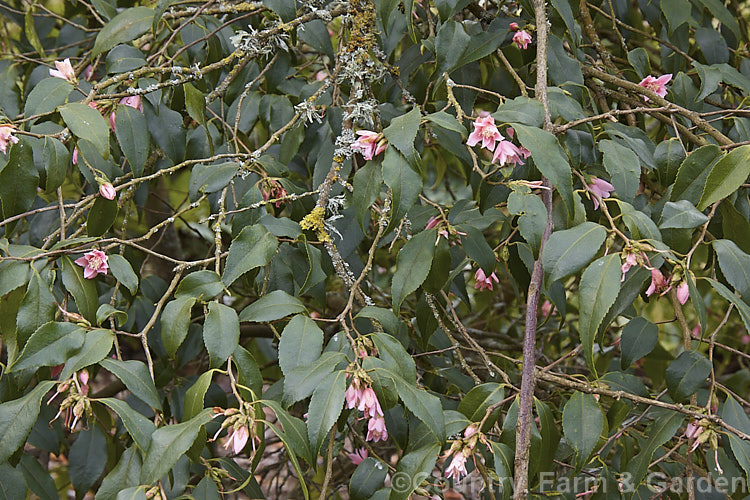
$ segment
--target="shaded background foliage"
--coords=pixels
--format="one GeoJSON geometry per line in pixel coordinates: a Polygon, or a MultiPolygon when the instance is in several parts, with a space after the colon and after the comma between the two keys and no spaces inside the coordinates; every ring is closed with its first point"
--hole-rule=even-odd
{"type": "Polygon", "coordinates": [[[744,101],[750,91],[747,6],[714,0],[497,2],[387,0],[226,2],[75,0],[1,3],[0,113],[5,153],[0,153],[0,324],[3,370],[0,379],[0,496],[126,498],[243,495],[253,498],[407,498],[413,493],[450,497],[442,476],[462,476],[460,455],[471,475],[465,498],[564,496],[745,498],[750,470],[748,332],[750,321],[750,118],[744,101]],[[466,143],[485,111],[506,139],[530,153],[523,164],[492,162],[492,152],[466,143]],[[108,269],[87,280],[75,260],[97,248],[108,256],[108,269]],[[672,74],[661,97],[643,82],[672,74]],[[75,71],[68,79],[49,72],[68,57],[75,71]],[[533,37],[528,49],[512,42],[521,29],[533,37]],[[706,491],[678,487],[689,478],[701,478],[706,491]],[[372,423],[383,421],[388,433],[372,435],[372,423]],[[377,399],[355,405],[367,388],[377,399]]]}

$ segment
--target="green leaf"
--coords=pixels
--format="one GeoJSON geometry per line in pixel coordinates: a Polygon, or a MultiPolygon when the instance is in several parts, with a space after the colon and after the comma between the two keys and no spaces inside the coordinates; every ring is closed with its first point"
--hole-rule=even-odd
{"type": "Polygon", "coordinates": [[[189,184],[189,195],[191,201],[197,201],[201,193],[208,194],[220,191],[230,183],[239,169],[239,164],[236,162],[226,162],[218,165],[196,165],[191,172],[189,184]]]}
{"type": "MultiPolygon", "coordinates": [[[[160,103],[155,112],[145,108],[148,127],[150,133],[153,140],[164,152],[174,165],[184,160],[186,152],[186,132],[183,122],[183,116],[178,112],[171,109],[164,103],[160,103]]],[[[195,166],[193,172],[200,166],[195,166]]]]}
{"type": "Polygon", "coordinates": [[[502,486],[502,495],[503,500],[510,498],[511,480],[513,476],[514,464],[514,452],[508,445],[491,441],[490,444],[492,449],[494,460],[494,467],[497,475],[502,486]]]}
{"type": "Polygon", "coordinates": [[[258,224],[243,228],[231,244],[229,250],[222,280],[226,286],[230,285],[243,274],[255,268],[265,266],[274,255],[278,246],[278,240],[263,226],[258,224]]]}
{"type": "Polygon", "coordinates": [[[67,359],[65,366],[60,374],[59,380],[64,380],[71,377],[73,373],[94,364],[98,363],[108,355],[112,348],[114,341],[114,334],[111,330],[103,329],[95,329],[97,330],[86,331],[84,342],[80,349],[72,356],[67,359]]]}
{"type": "Polygon", "coordinates": [[[275,290],[263,296],[248,306],[240,313],[239,318],[241,322],[247,321],[252,322],[261,322],[274,321],[290,315],[305,312],[306,308],[300,300],[282,290],[275,290]]]}
{"type": "Polygon", "coordinates": [[[724,237],[734,241],[741,250],[746,253],[750,253],[750,221],[731,204],[728,200],[724,200],[719,206],[722,222],[722,231],[724,237]]]}
{"type": "Polygon", "coordinates": [[[125,105],[118,105],[115,117],[115,134],[118,142],[128,162],[133,173],[134,177],[142,177],[150,148],[150,136],[146,119],[142,112],[135,108],[125,105]]]}
{"type": "Polygon", "coordinates": [[[295,18],[297,13],[296,10],[296,5],[294,0],[263,0],[263,3],[280,17],[284,22],[288,22],[295,18]]]}
{"type": "Polygon", "coordinates": [[[594,396],[576,391],[564,406],[562,423],[565,438],[576,451],[578,465],[584,465],[597,443],[604,427],[604,420],[600,406],[594,396]]]}
{"type": "Polygon", "coordinates": [[[109,200],[103,197],[97,197],[88,214],[86,226],[88,236],[102,236],[108,231],[115,221],[118,211],[118,203],[114,200],[109,200]]]}
{"type": "Polygon", "coordinates": [[[411,111],[392,119],[390,125],[383,130],[383,134],[388,141],[389,145],[395,147],[403,156],[408,158],[412,156],[414,152],[414,141],[418,132],[421,119],[421,114],[418,107],[414,107],[411,111]]]}
{"type": "Polygon", "coordinates": [[[662,412],[646,430],[643,434],[649,438],[644,441],[644,446],[639,454],[634,457],[627,465],[627,472],[632,474],[632,479],[631,484],[638,485],[646,475],[651,460],[655,451],[667,442],[674,438],[685,417],[682,413],[667,410],[662,412]]]}
{"type": "Polygon", "coordinates": [[[396,270],[393,277],[392,293],[393,299],[393,309],[397,314],[404,299],[421,285],[427,277],[431,268],[437,234],[434,228],[414,235],[403,247],[398,254],[396,270]]]}
{"type": "MultiPolygon", "coordinates": [[[[489,382],[474,387],[460,400],[457,410],[467,417],[472,422],[480,422],[485,416],[488,408],[493,405],[503,401],[505,394],[503,386],[493,382],[489,382]]],[[[488,424],[492,426],[492,419],[488,419],[488,424]]]]}
{"type": "Polygon", "coordinates": [[[17,340],[19,348],[23,347],[29,337],[39,328],[46,323],[53,321],[57,310],[57,303],[52,293],[50,292],[48,283],[35,271],[33,271],[27,287],[26,293],[21,302],[15,319],[17,340]]]}
{"type": "Polygon", "coordinates": [[[572,219],[575,213],[572,186],[572,176],[568,160],[554,135],[538,128],[517,124],[512,125],[518,136],[519,140],[524,147],[530,151],[535,165],[544,176],[548,178],[553,185],[558,191],[567,210],[568,218],[572,219]]]}
{"type": "Polygon", "coordinates": [[[213,409],[207,409],[188,421],[178,424],[165,426],[158,429],[152,434],[149,448],[143,461],[141,477],[141,483],[150,485],[158,480],[168,472],[187,451],[193,443],[202,427],[213,418],[213,409]]]}
{"type": "Polygon", "coordinates": [[[510,123],[519,123],[533,127],[541,127],[544,120],[544,109],[542,104],[537,100],[526,97],[519,96],[511,100],[507,100],[499,106],[496,112],[492,114],[495,119],[503,124],[510,123]]]}
{"type": "MultiPolygon", "coordinates": [[[[506,21],[502,16],[497,16],[490,24],[487,30],[472,35],[468,45],[461,56],[457,68],[483,58],[495,52],[500,46],[508,33],[506,21]]],[[[460,0],[460,4],[469,4],[470,0],[460,0]]]]}
{"type": "Polygon", "coordinates": [[[682,163],[678,171],[671,195],[671,201],[687,200],[694,204],[698,203],[706,183],[706,179],[714,164],[721,156],[721,149],[716,145],[707,145],[699,148],[690,153],[682,163]]]}
{"type": "Polygon", "coordinates": [[[463,65],[462,56],[471,41],[471,37],[466,33],[463,24],[452,20],[447,20],[440,28],[435,38],[436,67],[431,78],[440,78],[444,72],[448,72],[458,66],[463,65]]]}
{"type": "Polygon", "coordinates": [[[681,25],[691,20],[691,7],[688,0],[661,0],[661,9],[669,24],[669,32],[670,34],[681,25]]]}
{"type": "Polygon", "coordinates": [[[227,359],[235,350],[239,344],[239,338],[240,334],[239,325],[239,321],[236,311],[232,308],[216,302],[210,302],[208,305],[208,314],[206,317],[203,329],[203,335],[204,343],[209,354],[211,367],[215,368],[224,364],[227,359]]]}
{"type": "Polygon", "coordinates": [[[90,141],[101,155],[105,159],[109,157],[109,125],[98,111],[84,104],[76,102],[67,104],[59,108],[59,110],[65,123],[71,131],[76,137],[90,141]]]}
{"type": "Polygon", "coordinates": [[[738,147],[722,158],[712,167],[707,179],[700,201],[696,207],[702,211],[715,202],[730,195],[738,189],[747,179],[750,174],[750,145],[747,145],[738,147]]]}
{"type": "Polygon", "coordinates": [[[22,370],[28,368],[36,368],[44,366],[52,366],[64,363],[70,355],[78,351],[84,343],[84,329],[73,323],[50,322],[43,325],[32,334],[20,355],[8,369],[10,372],[22,370]]]}
{"type": "Polygon", "coordinates": [[[133,445],[123,452],[114,468],[110,473],[106,475],[96,493],[95,500],[116,500],[118,492],[138,485],[141,472],[142,464],[141,455],[133,445]]]}
{"type": "Polygon", "coordinates": [[[297,455],[304,459],[309,464],[313,463],[314,458],[307,435],[307,429],[305,423],[300,419],[290,415],[276,401],[270,400],[264,400],[262,404],[272,409],[284,430],[282,434],[291,445],[290,449],[297,455]]]}
{"type": "Polygon", "coordinates": [[[58,106],[65,103],[73,89],[73,84],[64,79],[55,77],[50,77],[42,80],[35,85],[27,97],[24,109],[24,114],[26,118],[51,112],[58,106]]]}
{"type": "Polygon", "coordinates": [[[322,331],[312,319],[303,315],[295,315],[283,330],[279,344],[279,366],[285,375],[297,366],[308,365],[320,357],[324,336],[322,331]]]}
{"type": "Polygon", "coordinates": [[[117,495],[116,500],[147,500],[146,494],[147,486],[138,486],[136,487],[131,487],[124,490],[118,492],[117,495]]]}
{"type": "Polygon", "coordinates": [[[636,317],[629,321],[627,325],[623,328],[620,341],[621,355],[621,367],[624,371],[636,361],[649,354],[655,346],[658,340],[658,327],[649,321],[641,317],[636,317]]]}
{"type": "Polygon", "coordinates": [[[334,50],[331,42],[331,38],[328,32],[328,28],[322,20],[315,19],[304,24],[298,31],[298,35],[301,40],[309,45],[316,50],[328,56],[331,61],[335,60],[334,50]]]}
{"type": "Polygon", "coordinates": [[[24,32],[28,41],[36,51],[42,58],[46,58],[45,52],[42,44],[39,38],[35,25],[33,12],[34,10],[32,5],[26,12],[24,16],[24,32]]]}
{"type": "Polygon", "coordinates": [[[151,28],[154,15],[153,9],[145,7],[131,7],[124,10],[108,22],[98,34],[94,43],[93,54],[94,57],[102,53],[111,49],[117,45],[133,40],[143,34],[151,28]]]}
{"type": "Polygon", "coordinates": [[[718,0],[698,0],[696,1],[706,7],[714,17],[720,21],[722,25],[728,28],[739,38],[741,34],[739,24],[734,14],[733,14],[725,7],[723,3],[718,0]]]}
{"type": "Polygon", "coordinates": [[[314,453],[318,455],[330,430],[338,418],[343,408],[346,386],[346,371],[340,370],[327,376],[314,391],[309,405],[307,425],[309,439],[314,453]]]}
{"type": "Polygon", "coordinates": [[[82,497],[100,477],[107,463],[107,440],[104,434],[97,425],[89,425],[88,429],[82,430],[71,447],[68,455],[69,465],[68,470],[71,482],[74,487],[77,496],[82,497]]]}
{"type": "Polygon", "coordinates": [[[547,223],[547,210],[542,201],[539,197],[532,194],[524,194],[514,191],[508,196],[507,207],[510,213],[514,215],[519,215],[518,224],[519,231],[532,249],[535,255],[538,256],[543,234],[547,223]]]}
{"type": "Polygon", "coordinates": [[[340,352],[324,352],[318,359],[309,364],[298,366],[288,372],[284,378],[284,402],[293,403],[302,400],[310,396],[321,382],[331,373],[335,370],[338,364],[345,360],[345,355],[340,352]]]}
{"type": "Polygon", "coordinates": [[[144,363],[136,360],[123,361],[108,358],[103,360],[98,364],[119,378],[133,395],[137,397],[150,406],[159,410],[162,409],[160,398],[152,380],[151,380],[148,369],[144,363]]]}
{"type": "Polygon", "coordinates": [[[394,476],[394,481],[399,477],[399,484],[394,483],[390,496],[390,500],[405,500],[409,499],[416,488],[425,480],[429,478],[437,460],[440,449],[439,444],[431,444],[412,451],[403,456],[399,461],[396,468],[397,472],[394,476]]]}
{"type": "Polygon", "coordinates": [[[392,195],[392,216],[386,231],[390,231],[399,225],[401,221],[408,211],[414,204],[422,190],[422,177],[410,167],[405,157],[398,152],[395,148],[386,148],[382,166],[382,173],[385,184],[391,189],[392,195]]]}
{"type": "Polygon", "coordinates": [[[606,238],[607,233],[604,227],[592,222],[585,222],[573,228],[552,233],[542,252],[542,259],[544,270],[549,276],[550,283],[576,272],[586,266],[596,254],[606,238]]]}
{"type": "Polygon", "coordinates": [[[77,307],[82,316],[87,319],[91,324],[95,323],[96,317],[96,313],[99,304],[96,283],[96,279],[84,279],[82,269],[66,256],[61,257],[62,269],[62,279],[64,287],[73,295],[77,307]]]}
{"type": "Polygon", "coordinates": [[[659,226],[660,229],[675,229],[694,228],[703,225],[708,221],[708,217],[696,209],[690,201],[686,200],[681,200],[677,202],[667,202],[664,206],[662,213],[662,221],[659,226]]]}
{"type": "MultiPolygon", "coordinates": [[[[0,201],[3,217],[6,218],[23,213],[30,209],[35,199],[38,182],[38,173],[34,166],[32,148],[29,142],[25,138],[20,138],[18,143],[11,146],[8,155],[8,162],[4,165],[0,164],[0,201]]],[[[9,226],[5,225],[6,235],[9,226]]]]}
{"type": "Polygon", "coordinates": [[[213,271],[205,270],[194,272],[183,278],[176,288],[175,297],[188,296],[201,300],[207,301],[213,298],[224,290],[224,286],[220,279],[219,275],[213,271]]]}
{"type": "Polygon", "coordinates": [[[134,409],[124,401],[114,398],[106,398],[98,400],[113,410],[120,418],[126,430],[131,437],[138,448],[144,453],[148,450],[152,434],[156,429],[155,424],[150,420],[134,409]]]}
{"type": "Polygon", "coordinates": [[[375,161],[367,161],[364,166],[358,169],[354,176],[353,183],[353,202],[356,212],[356,218],[361,227],[364,227],[370,208],[378,197],[383,183],[382,169],[380,163],[375,161]]]}
{"type": "Polygon", "coordinates": [[[731,240],[722,239],[711,242],[716,253],[721,270],[729,283],[738,291],[746,302],[750,297],[750,256],[738,248],[738,246],[731,240]]]}
{"type": "Polygon", "coordinates": [[[579,301],[580,314],[579,321],[579,330],[587,364],[595,376],[596,370],[593,355],[593,348],[599,328],[610,308],[614,303],[620,290],[620,284],[622,275],[620,258],[619,254],[610,254],[591,263],[583,273],[579,289],[580,296],[579,301]]]}
{"type": "MultiPolygon", "coordinates": [[[[722,408],[721,417],[724,422],[746,433],[750,433],[750,420],[744,410],[731,395],[727,395],[727,398],[722,408]]],[[[728,438],[733,455],[745,472],[746,478],[750,478],[750,443],[744,441],[729,431],[726,435],[728,438]]]]}
{"type": "MultiPolygon", "coordinates": [[[[258,365],[255,359],[251,353],[239,345],[233,354],[233,360],[238,372],[238,383],[252,390],[255,395],[252,399],[258,399],[262,391],[263,383],[263,379],[258,365]]],[[[247,389],[240,388],[240,391],[245,398],[251,399],[247,389]],[[248,394],[248,396],[243,395],[248,394]]]]}
{"type": "Polygon", "coordinates": [[[68,150],[59,140],[49,137],[45,137],[44,141],[42,161],[45,167],[46,173],[46,183],[45,188],[47,192],[52,192],[62,185],[65,179],[67,169],[71,162],[71,156],[68,150]]]}
{"type": "Polygon", "coordinates": [[[654,154],[654,158],[662,185],[667,186],[674,182],[680,166],[687,156],[682,145],[677,138],[661,141],[657,146],[654,154]]]}
{"type": "Polygon", "coordinates": [[[484,271],[488,276],[494,272],[496,260],[495,254],[492,248],[487,242],[487,240],[481,231],[475,227],[467,224],[462,227],[462,231],[468,234],[461,236],[461,240],[462,246],[468,257],[476,262],[484,271]]]}
{"type": "Polygon", "coordinates": [[[745,326],[746,330],[750,331],[750,306],[738,297],[730,290],[725,286],[719,282],[713,279],[708,279],[709,282],[714,289],[723,297],[735,306],[745,326]]]}
{"type": "Polygon", "coordinates": [[[425,119],[446,130],[453,131],[458,133],[465,138],[469,135],[466,129],[453,115],[443,111],[439,111],[434,113],[426,115],[425,119]]]}
{"type": "Polygon", "coordinates": [[[349,491],[351,500],[368,500],[383,483],[387,475],[388,469],[382,462],[372,457],[367,457],[357,467],[352,474],[349,483],[349,491]]]}
{"type": "Polygon", "coordinates": [[[394,336],[384,333],[377,332],[372,335],[371,339],[374,343],[378,351],[380,359],[393,370],[401,376],[409,383],[416,384],[417,380],[417,372],[414,360],[407,352],[404,347],[394,336]]]}
{"type": "Polygon", "coordinates": [[[187,389],[185,396],[183,413],[182,417],[182,421],[187,421],[201,413],[204,409],[206,393],[211,383],[213,375],[216,370],[212,369],[200,375],[193,385],[187,389]]]}
{"type": "Polygon", "coordinates": [[[26,498],[27,490],[27,486],[22,472],[18,469],[11,467],[9,463],[0,464],[0,477],[4,478],[0,484],[0,500],[13,500],[21,498],[26,498]]]}
{"type": "Polygon", "coordinates": [[[183,84],[183,86],[185,97],[185,104],[189,116],[199,124],[205,125],[205,111],[206,103],[204,94],[196,88],[191,83],[187,82],[183,84]]]}
{"type": "Polygon", "coordinates": [[[440,399],[434,396],[406,381],[400,377],[393,377],[397,391],[406,408],[410,411],[426,425],[439,442],[445,441],[445,429],[443,411],[440,399]]]}
{"type": "Polygon", "coordinates": [[[647,51],[643,47],[639,47],[633,50],[629,50],[627,56],[628,61],[641,79],[652,73],[651,66],[647,51]]]}
{"type": "Polygon", "coordinates": [[[55,385],[55,381],[42,381],[33,390],[20,398],[0,404],[0,464],[5,463],[13,453],[24,444],[39,414],[41,401],[45,394],[55,385]]]}
{"type": "Polygon", "coordinates": [[[148,64],[143,53],[138,49],[129,45],[122,44],[115,47],[107,54],[105,64],[107,74],[124,73],[132,71],[148,64]]]}
{"type": "Polygon", "coordinates": [[[640,182],[641,167],[639,158],[632,150],[611,140],[602,140],[599,144],[599,149],[603,154],[603,163],[605,168],[610,175],[612,183],[616,191],[620,198],[628,202],[632,203],[639,188],[640,182]]]}
{"type": "Polygon", "coordinates": [[[665,373],[665,378],[670,395],[675,402],[684,402],[702,386],[711,372],[712,365],[709,360],[699,353],[695,351],[683,351],[675,360],[671,362],[665,373]]]}
{"type": "Polygon", "coordinates": [[[137,291],[139,282],[138,277],[127,260],[119,254],[111,254],[108,260],[110,270],[115,278],[133,294],[137,291]]]}
{"type": "Polygon", "coordinates": [[[191,320],[191,311],[196,301],[195,297],[187,296],[181,296],[167,303],[162,312],[161,317],[161,338],[167,355],[173,359],[177,351],[185,339],[187,335],[191,320]]]}

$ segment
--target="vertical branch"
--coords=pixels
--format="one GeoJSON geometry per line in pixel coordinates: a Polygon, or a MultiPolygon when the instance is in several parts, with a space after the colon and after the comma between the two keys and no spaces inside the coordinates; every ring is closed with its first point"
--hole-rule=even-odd
{"type": "MultiPolygon", "coordinates": [[[[543,278],[543,271],[541,259],[542,248],[552,232],[552,189],[545,189],[541,195],[547,212],[547,220],[540,247],[539,256],[535,262],[528,291],[524,331],[522,377],[519,401],[519,408],[516,426],[516,445],[514,465],[515,486],[514,491],[514,500],[525,500],[528,496],[528,478],[532,414],[535,382],[537,314],[543,278]]],[[[535,90],[536,97],[543,105],[545,114],[544,121],[544,128],[547,132],[552,130],[547,93],[547,29],[546,8],[544,0],[534,0],[537,32],[537,78],[535,90]]],[[[547,179],[543,178],[544,186],[551,187],[547,179]]]]}

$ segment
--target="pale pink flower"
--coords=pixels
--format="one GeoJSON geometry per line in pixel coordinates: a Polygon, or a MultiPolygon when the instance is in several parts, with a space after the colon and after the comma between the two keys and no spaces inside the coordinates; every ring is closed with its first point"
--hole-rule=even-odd
{"type": "Polygon", "coordinates": [[[493,279],[495,283],[499,283],[499,280],[494,272],[491,275],[487,276],[481,267],[476,270],[475,276],[475,282],[474,288],[482,291],[486,289],[493,290],[493,279]]]}
{"type": "Polygon", "coordinates": [[[247,443],[249,436],[249,432],[246,426],[242,426],[237,429],[230,429],[227,439],[223,446],[226,450],[231,448],[235,455],[240,453],[244,448],[247,443]]]}
{"type": "Polygon", "coordinates": [[[669,288],[668,284],[665,277],[658,269],[655,268],[651,270],[652,279],[651,283],[646,292],[646,296],[650,296],[655,293],[662,293],[666,292],[669,288]]]}
{"type": "Polygon", "coordinates": [[[442,220],[435,216],[432,216],[428,221],[425,227],[425,231],[436,227],[440,222],[442,220]]]}
{"type": "Polygon", "coordinates": [[[385,150],[387,146],[387,141],[384,139],[382,134],[367,130],[360,130],[355,133],[360,136],[351,146],[351,148],[361,153],[366,160],[371,160],[385,150]]]}
{"type": "Polygon", "coordinates": [[[519,25],[515,22],[511,22],[509,26],[510,30],[515,32],[519,30],[519,25]]]}
{"type": "Polygon", "coordinates": [[[56,61],[54,62],[56,69],[50,69],[49,72],[50,76],[65,79],[71,82],[75,82],[76,80],[75,72],[70,62],[69,58],[66,58],[63,62],[56,61]]]}
{"type": "Polygon", "coordinates": [[[638,265],[637,257],[637,253],[629,252],[624,253],[625,258],[623,263],[621,267],[622,277],[621,281],[624,282],[626,273],[628,272],[631,267],[638,265]]]}
{"type": "Polygon", "coordinates": [[[383,416],[383,413],[376,395],[371,387],[367,387],[362,391],[359,399],[359,403],[357,407],[358,410],[363,412],[365,416],[371,417],[373,418],[377,416],[383,416]]]}
{"type": "MultiPolygon", "coordinates": [[[[656,78],[650,75],[646,76],[639,84],[643,88],[650,90],[660,97],[665,97],[667,93],[666,84],[672,79],[672,74],[665,74],[660,77],[656,78]]],[[[644,100],[647,101],[650,99],[647,96],[643,96],[644,100]]]]}
{"type": "Polygon", "coordinates": [[[467,458],[463,452],[456,452],[453,456],[453,458],[445,472],[445,476],[449,478],[454,478],[458,483],[465,476],[468,474],[466,467],[466,462],[467,458]]]}
{"type": "Polygon", "coordinates": [[[101,196],[109,200],[113,200],[116,196],[116,192],[112,184],[108,182],[103,182],[99,187],[99,192],[101,196]]]}
{"type": "Polygon", "coordinates": [[[354,465],[359,465],[364,459],[368,457],[368,453],[367,448],[363,447],[358,449],[355,449],[353,453],[349,453],[348,456],[354,465]]]}
{"type": "Polygon", "coordinates": [[[87,279],[92,279],[100,273],[102,274],[106,274],[108,269],[108,258],[105,253],[99,250],[92,250],[81,257],[75,260],[76,264],[84,268],[84,277],[87,279]]]}
{"type": "Polygon", "coordinates": [[[477,433],[478,429],[478,424],[470,424],[464,431],[464,439],[467,439],[477,433]]]}
{"type": "Polygon", "coordinates": [[[684,281],[677,286],[676,293],[678,299],[681,305],[684,305],[687,301],[689,297],[689,291],[688,282],[684,281]]]}
{"type": "Polygon", "coordinates": [[[365,441],[372,441],[376,442],[380,440],[384,441],[388,439],[388,435],[385,423],[384,416],[375,416],[369,420],[368,425],[368,433],[365,441]]]}
{"type": "Polygon", "coordinates": [[[517,44],[520,49],[526,50],[529,44],[531,43],[532,39],[530,34],[524,30],[520,30],[515,33],[513,37],[513,42],[517,44]]]}
{"type": "Polygon", "coordinates": [[[358,406],[363,390],[355,387],[355,383],[352,383],[347,389],[345,393],[346,407],[348,409],[352,409],[358,406]]]}
{"type": "Polygon", "coordinates": [[[473,124],[474,130],[469,136],[466,144],[473,147],[474,146],[481,141],[483,147],[491,151],[495,149],[496,141],[502,141],[503,137],[495,125],[495,119],[491,116],[487,115],[482,117],[477,118],[473,124]]]}
{"type": "MultiPolygon", "coordinates": [[[[120,104],[131,107],[137,109],[142,112],[143,110],[142,99],[140,95],[134,95],[125,97],[120,100],[120,104]]],[[[110,115],[109,120],[110,126],[112,131],[115,132],[115,127],[116,113],[113,111],[110,115]]]]}
{"type": "Polygon", "coordinates": [[[81,383],[81,393],[85,395],[89,394],[89,388],[88,383],[89,379],[89,375],[88,371],[84,369],[78,375],[79,379],[81,383]]]}
{"type": "Polygon", "coordinates": [[[511,142],[506,140],[500,140],[495,149],[493,157],[493,163],[497,162],[501,165],[508,163],[514,165],[512,166],[525,164],[523,158],[528,157],[528,151],[518,147],[511,142]]]}
{"type": "Polygon", "coordinates": [[[78,151],[77,147],[75,148],[74,149],[72,155],[72,161],[73,165],[77,165],[78,161],[78,151]]]}
{"type": "Polygon", "coordinates": [[[548,316],[556,311],[556,307],[549,301],[545,300],[541,307],[542,312],[543,316],[547,317],[548,316]]]}
{"type": "Polygon", "coordinates": [[[608,182],[603,180],[596,177],[592,177],[592,182],[588,186],[589,190],[595,195],[593,198],[594,209],[599,209],[599,198],[604,199],[608,198],[613,190],[614,192],[614,187],[608,182]]]}
{"type": "Polygon", "coordinates": [[[324,80],[327,76],[327,74],[326,72],[321,70],[316,73],[315,76],[316,81],[320,81],[324,80]]]}
{"type": "Polygon", "coordinates": [[[16,128],[12,125],[4,125],[0,127],[0,151],[4,154],[6,154],[7,148],[9,142],[15,144],[19,142],[18,138],[12,135],[16,128]]]}
{"type": "Polygon", "coordinates": [[[703,427],[698,424],[697,421],[689,423],[686,427],[685,433],[685,437],[689,439],[694,439],[698,437],[703,431],[703,427]]]}

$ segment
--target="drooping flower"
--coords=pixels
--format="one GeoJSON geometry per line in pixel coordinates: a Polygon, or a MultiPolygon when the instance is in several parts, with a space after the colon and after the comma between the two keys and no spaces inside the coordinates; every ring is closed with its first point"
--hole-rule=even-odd
{"type": "Polygon", "coordinates": [[[0,151],[4,154],[6,154],[8,143],[12,143],[15,144],[19,142],[19,139],[13,135],[15,128],[13,125],[4,125],[0,127],[0,151]]]}
{"type": "Polygon", "coordinates": [[[614,187],[608,182],[603,180],[596,177],[592,177],[592,182],[588,186],[589,190],[597,196],[593,197],[594,210],[599,208],[599,199],[597,198],[605,199],[609,197],[611,192],[614,191],[614,187]]]}
{"type": "Polygon", "coordinates": [[[76,80],[75,72],[70,62],[70,58],[66,58],[63,62],[57,61],[54,62],[56,69],[50,69],[49,73],[51,77],[55,77],[65,79],[71,82],[75,82],[76,80]]]}
{"type": "Polygon", "coordinates": [[[697,420],[689,423],[686,427],[685,434],[684,432],[686,438],[691,439],[697,438],[704,430],[697,420]]]}
{"type": "Polygon", "coordinates": [[[436,216],[432,216],[428,221],[425,227],[425,230],[428,230],[434,228],[439,224],[441,219],[436,216]]]}
{"type": "Polygon", "coordinates": [[[520,49],[526,50],[529,44],[531,43],[532,39],[530,34],[524,30],[519,30],[514,34],[513,38],[513,42],[517,44],[520,49]]]}
{"type": "Polygon", "coordinates": [[[621,281],[624,282],[626,273],[628,272],[631,267],[638,265],[638,256],[636,253],[628,251],[627,250],[623,252],[624,261],[621,267],[622,277],[621,281]]]}
{"type": "Polygon", "coordinates": [[[459,452],[454,453],[453,458],[445,472],[446,477],[455,479],[458,483],[465,476],[468,474],[466,467],[466,463],[467,457],[463,452],[459,451],[459,452]]]}
{"type": "Polygon", "coordinates": [[[684,305],[687,301],[689,297],[689,289],[687,281],[683,281],[677,286],[676,291],[677,298],[681,305],[684,305]]]}
{"type": "Polygon", "coordinates": [[[474,128],[473,132],[468,136],[467,145],[473,147],[481,141],[483,147],[491,151],[494,150],[497,142],[502,141],[503,137],[497,128],[493,117],[489,115],[478,117],[473,124],[474,128]]]}
{"type": "Polygon", "coordinates": [[[384,441],[388,439],[388,435],[385,423],[384,416],[376,416],[369,419],[368,426],[368,433],[365,441],[372,441],[376,442],[380,440],[384,441]]]}
{"type": "Polygon", "coordinates": [[[652,279],[650,285],[646,291],[646,296],[650,296],[655,293],[662,293],[666,292],[670,288],[665,277],[658,269],[655,268],[651,270],[652,279]]]}
{"type": "Polygon", "coordinates": [[[99,185],[99,192],[101,196],[109,200],[113,200],[116,196],[116,192],[112,184],[108,182],[105,182],[99,185]]]}
{"type": "Polygon", "coordinates": [[[108,258],[106,254],[99,250],[92,250],[74,261],[78,265],[84,268],[84,277],[87,279],[94,279],[99,273],[106,274],[108,269],[108,258]]]}
{"type": "Polygon", "coordinates": [[[249,432],[247,426],[242,425],[237,428],[230,428],[226,441],[223,446],[226,449],[231,449],[235,455],[240,453],[244,448],[247,443],[249,436],[249,432]]]}
{"type": "Polygon", "coordinates": [[[288,197],[288,193],[277,180],[267,180],[263,185],[261,192],[265,201],[272,199],[278,200],[274,204],[277,208],[281,206],[284,202],[283,198],[288,197]]]}
{"type": "MultiPolygon", "coordinates": [[[[666,74],[656,78],[650,75],[646,76],[639,84],[643,88],[650,90],[660,97],[665,97],[667,92],[666,85],[672,78],[672,74],[666,74]]],[[[650,99],[647,96],[643,96],[644,100],[647,101],[650,99]]]]}
{"type": "Polygon", "coordinates": [[[364,459],[368,457],[368,452],[366,448],[362,447],[363,448],[355,449],[353,453],[347,454],[351,461],[355,465],[359,465],[364,459]]]}
{"type": "Polygon", "coordinates": [[[476,282],[474,288],[482,291],[488,289],[493,291],[493,279],[495,283],[499,283],[499,280],[494,271],[491,275],[487,276],[481,267],[476,270],[475,276],[475,280],[476,282]]]}
{"type": "Polygon", "coordinates": [[[529,152],[518,147],[511,142],[506,140],[502,140],[498,142],[493,155],[493,163],[497,162],[501,165],[508,163],[512,164],[514,166],[524,164],[524,158],[528,157],[529,152]]]}
{"type": "Polygon", "coordinates": [[[72,155],[72,161],[73,165],[77,165],[78,161],[78,151],[77,147],[75,148],[74,149],[72,155]]]}
{"type": "Polygon", "coordinates": [[[383,416],[383,412],[380,406],[377,396],[371,387],[367,387],[362,391],[357,408],[358,410],[363,412],[365,416],[373,418],[377,416],[383,416]]]}
{"type": "Polygon", "coordinates": [[[385,150],[387,146],[387,142],[384,138],[382,134],[367,130],[360,130],[355,133],[360,136],[355,142],[351,144],[351,148],[361,153],[366,160],[371,160],[385,150]]]}

